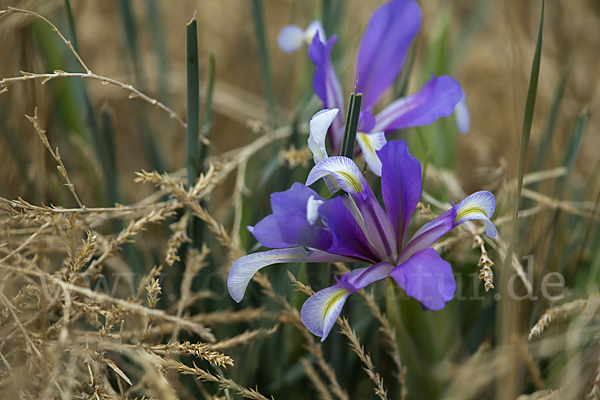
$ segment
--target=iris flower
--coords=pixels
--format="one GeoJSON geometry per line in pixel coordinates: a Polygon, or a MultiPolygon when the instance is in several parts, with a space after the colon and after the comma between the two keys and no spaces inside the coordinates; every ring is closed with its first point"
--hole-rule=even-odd
{"type": "MultiPolygon", "coordinates": [[[[371,112],[388,88],[394,83],[404,64],[407,52],[421,25],[421,10],[414,0],[393,0],[382,5],[374,12],[362,37],[356,59],[355,78],[357,92],[363,94],[361,118],[357,139],[360,149],[373,172],[379,175],[380,171],[373,163],[377,164],[376,151],[382,148],[386,141],[386,136],[399,129],[418,126],[429,125],[439,118],[450,116],[457,107],[457,123],[461,132],[465,133],[469,128],[469,120],[465,102],[459,103],[464,97],[460,84],[450,76],[433,76],[417,93],[397,99],[374,116],[371,112]]],[[[318,30],[310,29],[312,33],[308,53],[315,66],[313,81],[313,89],[324,105],[325,109],[344,109],[344,98],[340,83],[330,59],[330,53],[337,39],[335,35],[326,40],[322,28],[318,30]]],[[[333,122],[330,131],[329,140],[334,154],[340,153],[344,129],[344,116],[340,113],[333,122]]],[[[284,27],[281,32],[278,39],[281,48],[288,52],[291,47],[288,43],[299,43],[294,49],[300,48],[302,31],[299,27],[284,27]]]]}
{"type": "Polygon", "coordinates": [[[311,332],[324,340],[328,335],[348,296],[374,282],[390,277],[410,296],[420,301],[426,310],[439,310],[453,298],[456,285],[450,264],[442,259],[430,245],[466,220],[485,219],[487,236],[494,237],[497,231],[490,221],[496,203],[492,194],[484,191],[474,193],[419,229],[410,239],[406,238],[407,228],[421,196],[421,163],[408,152],[406,143],[402,141],[388,141],[376,154],[381,164],[381,186],[384,208],[380,205],[356,164],[349,157],[329,157],[325,148],[326,133],[338,114],[338,110],[322,110],[311,119],[308,144],[316,164],[309,174],[306,185],[295,183],[288,191],[271,194],[272,213],[249,229],[261,244],[274,250],[250,254],[239,259],[233,264],[228,277],[228,291],[235,301],[240,302],[253,275],[263,267],[277,263],[298,262],[360,262],[369,265],[351,271],[336,279],[337,283],[314,294],[302,305],[301,316],[304,324],[311,332]],[[307,186],[314,183],[323,177],[331,191],[342,190],[343,196],[326,199],[307,186]]]}

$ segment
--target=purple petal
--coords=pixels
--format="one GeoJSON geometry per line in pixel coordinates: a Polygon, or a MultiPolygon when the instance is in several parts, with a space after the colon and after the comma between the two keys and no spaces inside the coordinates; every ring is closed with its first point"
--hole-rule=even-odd
{"type": "MultiPolygon", "coordinates": [[[[319,40],[313,40],[309,48],[308,54],[315,66],[315,72],[313,78],[313,88],[315,93],[322,101],[325,109],[335,109],[344,110],[344,105],[343,96],[341,86],[332,65],[330,58],[330,52],[336,40],[336,36],[332,36],[325,45],[319,38],[319,33],[314,37],[319,40]]],[[[340,112],[334,120],[330,129],[329,139],[336,154],[341,146],[343,131],[344,117],[340,112]]]]}
{"type": "Polygon", "coordinates": [[[420,228],[413,236],[402,250],[397,264],[403,263],[413,256],[413,254],[428,248],[436,241],[455,227],[456,210],[452,208],[420,228]]]}
{"type": "Polygon", "coordinates": [[[336,321],[347,298],[352,292],[338,284],[319,291],[306,300],[301,310],[301,317],[304,324],[311,333],[322,338],[321,341],[325,340],[336,321]]]}
{"type": "Polygon", "coordinates": [[[401,141],[390,141],[380,150],[377,153],[382,164],[381,183],[383,199],[387,213],[394,228],[398,235],[398,244],[400,248],[404,242],[404,237],[411,218],[421,197],[421,167],[420,162],[409,153],[406,143],[401,141]]]}
{"type": "Polygon", "coordinates": [[[430,310],[438,310],[442,308],[453,298],[456,288],[456,284],[450,264],[440,258],[439,254],[433,248],[428,248],[415,254],[408,260],[394,269],[391,274],[394,280],[405,290],[407,295],[420,301],[424,307],[430,310]]]}
{"type": "Polygon", "coordinates": [[[363,108],[369,108],[375,105],[383,94],[395,80],[403,65],[406,53],[412,41],[418,32],[421,24],[421,12],[416,2],[407,0],[393,0],[378,8],[372,16],[361,41],[357,57],[356,70],[357,91],[363,94],[363,108]]]}
{"type": "Polygon", "coordinates": [[[330,254],[317,250],[307,250],[301,246],[295,248],[281,249],[264,252],[256,253],[242,257],[236,261],[230,269],[227,281],[228,289],[231,296],[238,304],[242,299],[247,286],[254,274],[262,268],[266,266],[278,263],[299,262],[352,262],[357,260],[330,254]]]}
{"type": "Polygon", "coordinates": [[[298,26],[294,25],[290,25],[282,28],[277,38],[278,45],[284,52],[289,53],[297,51],[305,42],[305,35],[304,30],[298,26]]]}
{"type": "Polygon", "coordinates": [[[412,95],[401,98],[393,102],[383,110],[376,117],[376,123],[372,131],[383,131],[389,134],[395,130],[410,127],[428,125],[432,123],[437,119],[441,117],[446,117],[452,114],[457,104],[463,96],[462,88],[456,80],[448,76],[441,76],[439,77],[434,77],[427,83],[423,87],[420,91],[412,95]]]}
{"type": "Polygon", "coordinates": [[[379,261],[378,255],[369,242],[360,224],[347,207],[345,203],[354,201],[348,198],[337,197],[337,198],[325,201],[319,208],[319,212],[323,217],[324,223],[330,231],[333,236],[333,241],[331,246],[327,251],[332,254],[351,257],[356,257],[372,263],[379,261]]]}
{"type": "Polygon", "coordinates": [[[457,104],[454,111],[456,123],[458,129],[461,134],[467,134],[470,128],[470,116],[466,100],[466,96],[463,95],[461,99],[457,104]]]}
{"type": "Polygon", "coordinates": [[[352,292],[357,291],[377,281],[390,277],[391,272],[396,266],[388,262],[381,262],[371,266],[352,270],[352,271],[345,274],[337,282],[352,292]]]}
{"type": "Polygon", "coordinates": [[[273,248],[284,248],[296,246],[304,246],[321,250],[326,250],[331,246],[332,240],[332,234],[320,224],[310,224],[307,218],[297,214],[292,214],[288,213],[284,214],[270,214],[254,226],[252,233],[263,246],[273,248]]]}
{"type": "Polygon", "coordinates": [[[375,249],[381,260],[395,261],[398,254],[398,241],[396,232],[387,215],[373,194],[369,186],[366,186],[363,193],[359,193],[353,196],[357,206],[360,211],[361,217],[365,227],[367,239],[375,249]]]}
{"type": "Polygon", "coordinates": [[[492,238],[496,236],[497,232],[495,227],[490,219],[494,212],[495,208],[495,197],[489,192],[485,191],[481,191],[472,194],[456,205],[454,207],[456,214],[455,227],[468,220],[479,219],[486,221],[486,235],[492,238]]]}
{"type": "Polygon", "coordinates": [[[366,110],[362,110],[360,113],[359,119],[358,130],[361,132],[372,132],[372,128],[374,127],[375,123],[375,118],[371,112],[366,110]]]}
{"type": "Polygon", "coordinates": [[[274,214],[296,213],[306,218],[306,209],[308,201],[311,196],[316,200],[324,200],[323,198],[310,188],[300,183],[295,182],[291,188],[283,192],[278,192],[271,194],[271,205],[274,214]]]}

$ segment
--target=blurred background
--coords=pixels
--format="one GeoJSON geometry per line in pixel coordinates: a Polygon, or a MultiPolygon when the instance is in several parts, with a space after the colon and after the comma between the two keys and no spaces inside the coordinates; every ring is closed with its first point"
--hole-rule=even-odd
{"type": "MultiPolygon", "coordinates": [[[[547,172],[547,177],[533,176],[520,208],[535,210],[514,229],[511,224],[519,162],[522,123],[540,15],[541,1],[495,0],[420,1],[424,22],[412,50],[413,61],[407,93],[415,93],[432,73],[452,75],[463,85],[471,117],[471,130],[460,136],[451,117],[423,127],[396,133],[428,168],[426,190],[442,202],[460,200],[466,194],[485,189],[495,193],[501,241],[487,244],[499,285],[506,245],[517,234],[516,257],[533,256],[531,276],[536,291],[543,273],[556,270],[566,277],[562,303],[596,295],[600,281],[600,240],[595,219],[600,187],[600,137],[596,118],[600,105],[600,3],[593,0],[551,0],[546,3],[540,76],[525,173],[547,172]]],[[[241,247],[248,252],[258,250],[256,242],[242,227],[252,225],[270,212],[268,196],[306,178],[308,168],[281,163],[281,151],[305,148],[305,125],[320,106],[312,91],[312,66],[304,48],[293,54],[282,53],[275,41],[280,28],[290,24],[306,27],[314,19],[322,19],[327,35],[339,35],[332,58],[346,94],[352,85],[356,51],[370,14],[384,1],[330,0],[237,0],[203,1],[132,0],[0,1],[0,10],[10,6],[37,12],[50,20],[73,45],[93,73],[131,85],[186,119],[186,24],[195,16],[198,21],[201,108],[207,103],[206,92],[209,82],[209,54],[213,53],[216,63],[210,132],[210,162],[248,145],[275,128],[290,127],[292,134],[265,147],[245,165],[245,182],[240,188],[233,173],[222,182],[205,205],[217,221],[240,235],[241,247]],[[241,218],[233,213],[242,198],[241,218]]],[[[117,87],[97,80],[65,77],[43,83],[40,79],[12,83],[0,97],[0,196],[8,200],[21,197],[32,204],[76,207],[53,161],[24,114],[33,115],[35,107],[52,146],[57,147],[82,201],[88,208],[138,203],[156,191],[152,186],[133,183],[136,170],[157,171],[185,177],[186,129],[167,113],[117,87]]],[[[556,305],[544,299],[521,302],[500,320],[494,295],[499,289],[486,293],[475,278],[479,254],[468,239],[442,250],[462,277],[462,293],[477,293],[485,299],[474,302],[454,302],[438,314],[425,314],[405,296],[396,323],[401,359],[408,359],[408,398],[511,398],[538,390],[565,388],[561,398],[582,398],[590,392],[598,363],[597,322],[589,313],[552,328],[545,334],[558,340],[537,344],[527,360],[498,361],[503,348],[513,339],[501,338],[504,325],[519,344],[546,308],[556,305]],[[573,338],[572,329],[584,332],[573,338]]],[[[270,339],[231,350],[237,365],[230,369],[233,379],[268,396],[301,399],[314,392],[298,358],[306,355],[301,334],[283,320],[284,326],[270,339]]],[[[62,40],[43,21],[17,14],[0,19],[0,79],[21,76],[20,70],[33,73],[85,72],[62,40]]],[[[390,398],[400,398],[400,391],[375,321],[357,295],[344,309],[388,386],[390,398]]],[[[372,385],[343,337],[336,333],[324,343],[324,353],[351,398],[373,398],[372,385]]],[[[273,327],[281,307],[273,300],[256,294],[238,306],[226,296],[197,303],[194,313],[242,309],[250,305],[267,311],[260,319],[214,326],[217,338],[232,337],[248,328],[273,327]]],[[[169,236],[167,229],[153,228],[117,258],[137,272],[162,263],[169,236]]],[[[284,267],[267,273],[276,290],[298,309],[306,297],[293,291],[284,267]]],[[[290,266],[295,275],[318,290],[328,285],[330,267],[290,266]]],[[[226,271],[231,263],[224,251],[215,250],[210,271],[226,271]]],[[[378,304],[385,310],[389,290],[383,282],[375,291],[378,304]]],[[[224,293],[223,281],[208,284],[214,292],[224,293]]],[[[395,88],[380,103],[380,107],[398,97],[395,88]]],[[[108,236],[121,228],[116,224],[101,231],[108,236]]],[[[218,248],[216,239],[207,234],[206,242],[218,248]]]]}

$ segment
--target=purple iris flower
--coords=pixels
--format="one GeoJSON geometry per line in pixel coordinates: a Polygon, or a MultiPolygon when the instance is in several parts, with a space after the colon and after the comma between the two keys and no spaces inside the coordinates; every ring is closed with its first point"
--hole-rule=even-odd
{"type": "MultiPolygon", "coordinates": [[[[456,80],[448,76],[433,76],[417,93],[397,99],[374,116],[371,111],[389,87],[394,83],[404,64],[407,52],[421,25],[421,10],[414,0],[392,0],[379,7],[372,16],[361,40],[356,60],[355,77],[358,92],[363,94],[361,118],[357,139],[360,149],[371,169],[378,173],[371,163],[377,159],[375,152],[383,147],[386,141],[385,137],[398,129],[432,124],[437,118],[450,116],[458,106],[457,120],[460,132],[466,132],[470,128],[466,103],[459,105],[459,101],[464,98],[462,88],[456,80]]],[[[344,98],[339,80],[331,63],[330,53],[336,41],[335,35],[326,40],[323,30],[312,28],[310,37],[308,54],[315,66],[313,81],[313,89],[324,104],[324,108],[344,110],[344,98]]],[[[301,45],[303,32],[299,27],[284,27],[281,32],[278,39],[281,48],[288,52],[290,48],[297,49],[301,45]]],[[[334,154],[340,154],[344,128],[344,115],[339,114],[331,125],[329,139],[334,154]]]]}
{"type": "Polygon", "coordinates": [[[288,191],[271,194],[272,213],[249,229],[262,245],[276,249],[242,257],[233,264],[228,277],[228,289],[232,298],[240,303],[250,279],[260,269],[271,264],[291,262],[361,262],[369,265],[344,274],[333,286],[317,292],[304,303],[301,313],[302,321],[312,333],[326,339],[346,299],[349,295],[374,282],[390,277],[412,297],[420,301],[425,309],[438,310],[453,298],[456,285],[450,264],[442,259],[430,245],[467,220],[482,219],[486,224],[486,234],[491,237],[496,236],[496,229],[490,220],[495,208],[495,200],[491,193],[484,191],[474,193],[422,227],[409,240],[405,237],[409,223],[421,196],[421,163],[409,153],[405,141],[388,141],[376,154],[380,161],[382,197],[385,209],[380,205],[359,169],[349,157],[328,157],[325,147],[326,132],[338,114],[338,110],[324,110],[314,116],[310,124],[311,133],[308,143],[316,163],[305,184],[295,183],[288,191]],[[307,186],[324,177],[330,190],[343,190],[343,196],[325,199],[307,186]]]}

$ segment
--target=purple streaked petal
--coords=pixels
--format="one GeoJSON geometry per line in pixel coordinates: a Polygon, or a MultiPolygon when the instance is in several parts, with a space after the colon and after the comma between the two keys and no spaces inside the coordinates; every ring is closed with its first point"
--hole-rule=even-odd
{"type": "Polygon", "coordinates": [[[310,332],[317,336],[321,337],[321,343],[325,340],[336,321],[347,298],[352,292],[345,288],[339,284],[335,285],[319,291],[306,300],[301,310],[301,317],[304,324],[310,332]]]}
{"type": "Polygon", "coordinates": [[[456,226],[454,222],[456,215],[454,208],[452,208],[428,223],[422,226],[413,236],[402,250],[398,262],[398,264],[404,263],[416,253],[428,248],[436,241],[444,235],[452,230],[456,226]]]}
{"type": "Polygon", "coordinates": [[[350,158],[340,156],[330,157],[318,163],[310,172],[305,185],[311,185],[319,179],[329,175],[333,176],[338,187],[348,193],[353,193],[362,192],[367,185],[366,181],[360,170],[350,158]]]}
{"type": "Polygon", "coordinates": [[[363,94],[363,108],[369,108],[375,105],[383,94],[395,80],[403,65],[407,51],[412,41],[418,32],[421,22],[421,12],[416,2],[407,0],[392,0],[378,8],[373,14],[362,38],[357,56],[356,71],[357,91],[363,94]]]}
{"type": "Polygon", "coordinates": [[[392,271],[396,266],[388,262],[380,262],[369,267],[355,269],[343,275],[337,282],[352,292],[357,291],[377,281],[390,277],[392,271]]]}
{"type": "Polygon", "coordinates": [[[486,221],[486,235],[491,238],[495,237],[497,233],[496,229],[490,219],[494,212],[495,208],[495,198],[490,192],[484,191],[479,191],[469,196],[455,206],[456,214],[455,226],[459,225],[468,220],[479,219],[486,221]]]}
{"type": "Polygon", "coordinates": [[[382,165],[377,153],[386,143],[386,138],[384,132],[367,133],[359,132],[356,138],[366,162],[374,174],[381,177],[381,171],[382,165]]]}
{"type": "Polygon", "coordinates": [[[305,40],[305,32],[299,26],[293,25],[282,27],[277,39],[278,46],[286,53],[291,53],[296,51],[304,44],[305,40]]]}
{"type": "Polygon", "coordinates": [[[397,234],[387,215],[373,194],[369,186],[366,186],[363,193],[357,193],[353,197],[360,212],[361,218],[364,223],[367,238],[377,252],[381,260],[395,261],[398,254],[398,241],[397,234]]]}
{"type": "Polygon", "coordinates": [[[283,192],[271,193],[271,205],[274,214],[285,214],[289,213],[301,215],[306,219],[307,204],[311,196],[316,200],[324,200],[323,198],[310,188],[300,183],[296,182],[292,186],[291,188],[283,192]]]}
{"type": "Polygon", "coordinates": [[[438,310],[442,308],[453,298],[456,288],[456,282],[454,278],[451,266],[448,262],[444,261],[435,250],[431,248],[427,248],[415,254],[405,262],[395,268],[391,273],[394,280],[405,290],[407,295],[416,299],[421,302],[424,307],[430,310],[438,310]]]}
{"type": "Polygon", "coordinates": [[[340,197],[325,201],[319,208],[319,212],[323,217],[324,223],[330,231],[333,236],[333,241],[331,247],[326,251],[337,255],[360,258],[365,261],[374,263],[379,261],[378,256],[367,238],[365,234],[364,221],[362,227],[353,214],[347,207],[345,203],[350,203],[354,201],[349,198],[345,199],[340,197]]]}
{"type": "MultiPolygon", "coordinates": [[[[313,88],[315,93],[323,103],[325,109],[344,109],[344,104],[341,86],[330,59],[330,52],[336,40],[336,36],[332,36],[325,45],[321,40],[313,40],[309,47],[308,53],[315,67],[315,72],[313,78],[313,88]]],[[[344,120],[342,115],[339,114],[334,120],[330,129],[329,139],[336,154],[339,150],[342,140],[344,120]]],[[[314,37],[319,38],[319,33],[314,37]]]]}
{"type": "Polygon", "coordinates": [[[463,95],[461,99],[457,104],[454,111],[456,123],[458,129],[461,134],[467,134],[470,128],[470,116],[466,100],[466,96],[463,95]]]}
{"type": "Polygon", "coordinates": [[[325,252],[317,250],[307,250],[302,247],[294,247],[296,248],[280,249],[251,254],[240,258],[234,263],[229,272],[227,280],[228,289],[231,296],[238,303],[243,299],[244,293],[253,275],[262,268],[266,266],[278,263],[299,262],[351,262],[356,261],[356,259],[329,254],[325,252]]]}
{"type": "Polygon", "coordinates": [[[334,109],[330,110],[326,109],[320,111],[313,116],[309,124],[310,130],[308,141],[308,146],[313,156],[313,161],[317,164],[328,157],[325,143],[327,132],[332,123],[336,117],[339,111],[338,109],[334,109]]]}
{"type": "Polygon", "coordinates": [[[377,154],[382,163],[382,168],[381,183],[383,199],[387,213],[394,228],[398,235],[398,246],[401,248],[404,241],[404,237],[411,218],[421,197],[421,163],[409,153],[406,143],[401,141],[388,141],[377,154]]]}
{"type": "Polygon", "coordinates": [[[410,127],[428,125],[432,123],[437,119],[441,117],[446,117],[452,114],[457,104],[463,96],[462,88],[456,80],[448,76],[442,76],[438,77],[434,77],[422,87],[420,91],[412,95],[401,98],[393,102],[383,110],[376,117],[376,123],[372,131],[384,131],[387,135],[395,130],[410,127]]]}
{"type": "Polygon", "coordinates": [[[273,248],[285,248],[295,246],[303,246],[322,250],[326,250],[331,246],[332,240],[332,234],[320,224],[310,224],[307,218],[297,214],[286,213],[288,214],[273,214],[266,217],[255,225],[252,233],[263,246],[273,248]]]}

